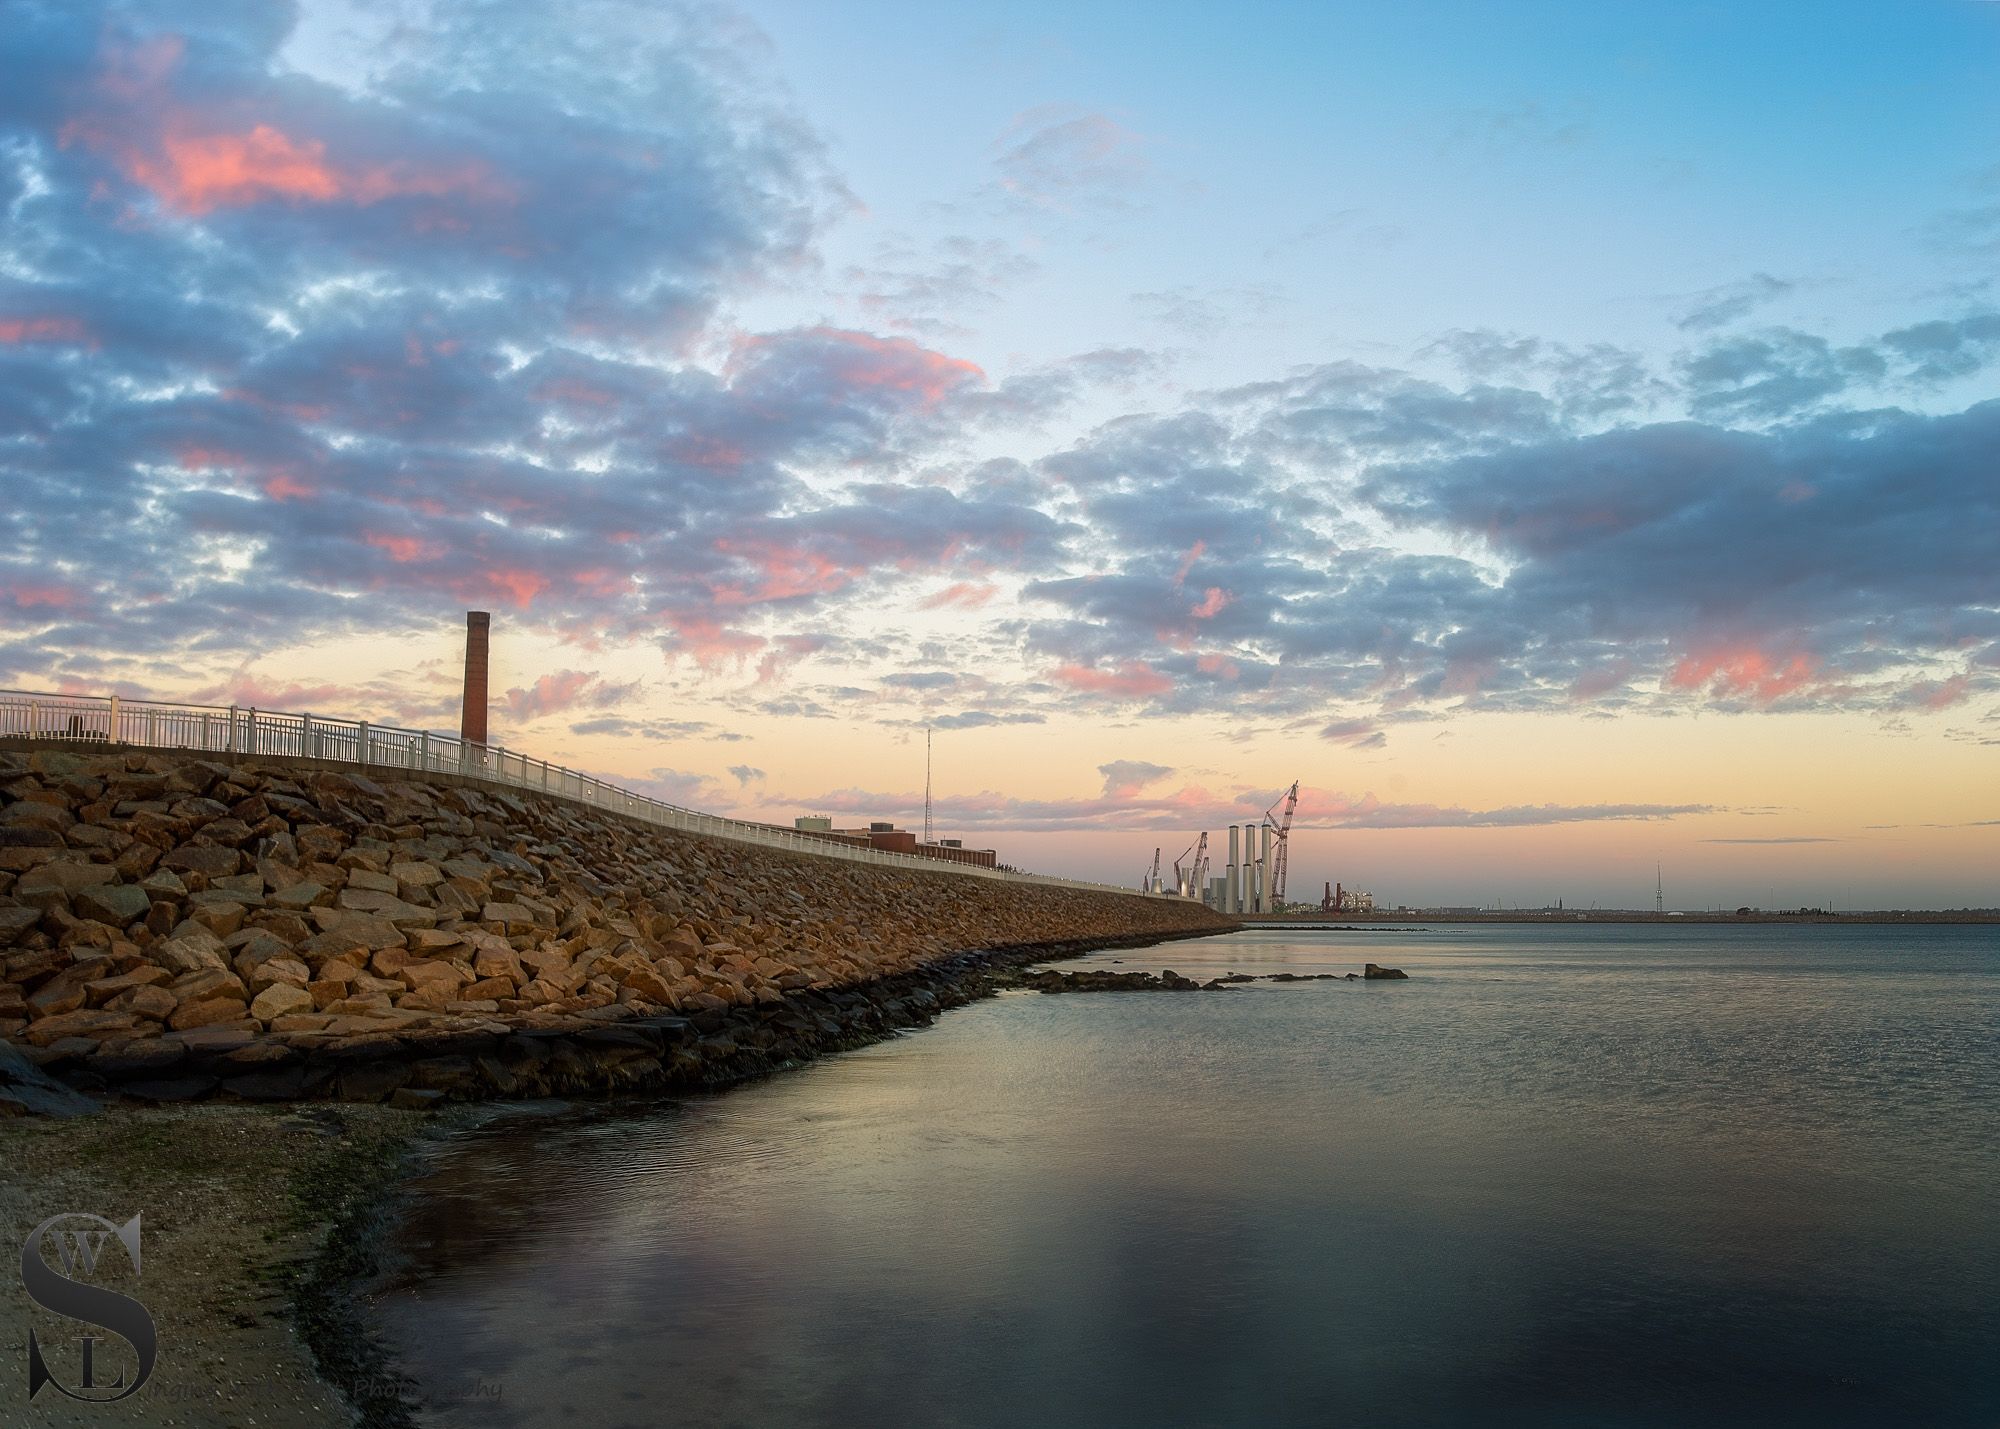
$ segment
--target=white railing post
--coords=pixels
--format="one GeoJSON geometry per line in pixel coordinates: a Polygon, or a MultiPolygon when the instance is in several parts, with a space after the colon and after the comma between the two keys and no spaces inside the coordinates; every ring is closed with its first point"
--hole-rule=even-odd
{"type": "Polygon", "coordinates": [[[119,707],[119,697],[114,694],[110,697],[107,736],[107,743],[118,743],[119,707]]]}
{"type": "Polygon", "coordinates": [[[301,754],[306,757],[312,757],[316,752],[314,745],[315,735],[313,718],[309,713],[301,716],[301,754]]]}
{"type": "Polygon", "coordinates": [[[358,763],[365,768],[369,763],[369,726],[366,721],[358,722],[357,747],[358,763]]]}

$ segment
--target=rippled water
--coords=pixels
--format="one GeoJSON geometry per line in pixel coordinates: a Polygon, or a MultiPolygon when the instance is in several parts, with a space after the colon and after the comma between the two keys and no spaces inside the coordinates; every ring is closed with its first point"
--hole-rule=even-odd
{"type": "Polygon", "coordinates": [[[1187,972],[1349,971],[1368,959],[1407,968],[1407,983],[1256,984],[1231,993],[1009,995],[948,1014],[936,1027],[735,1091],[579,1123],[531,1115],[466,1139],[438,1162],[405,1239],[416,1273],[380,1305],[390,1340],[448,1425],[1967,1424],[2000,1425],[2000,928],[1592,926],[1350,934],[1252,933],[1076,961],[1187,972]]]}

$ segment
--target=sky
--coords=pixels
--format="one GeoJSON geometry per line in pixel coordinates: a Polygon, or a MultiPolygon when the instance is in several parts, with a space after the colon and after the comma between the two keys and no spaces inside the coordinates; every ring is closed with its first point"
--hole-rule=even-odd
{"type": "Polygon", "coordinates": [[[1963,0],[1791,5],[806,3],[92,3],[0,4],[0,687],[246,705],[455,730],[464,610],[493,611],[494,740],[693,807],[756,818],[921,821],[928,726],[938,831],[1036,870],[1121,883],[1301,788],[1290,861],[1294,899],[1337,879],[1392,904],[1651,906],[1657,867],[1671,906],[2000,906],[2000,89],[2000,5],[1963,0]]]}

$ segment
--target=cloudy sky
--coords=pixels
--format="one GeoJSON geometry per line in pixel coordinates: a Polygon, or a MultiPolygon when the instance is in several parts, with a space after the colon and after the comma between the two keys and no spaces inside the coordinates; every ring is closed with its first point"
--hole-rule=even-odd
{"type": "Polygon", "coordinates": [[[1025,866],[1123,882],[1303,782],[1291,893],[1338,879],[1402,902],[1649,904],[1657,861],[1674,904],[2000,905],[2000,6],[1957,0],[1851,4],[930,4],[314,3],[0,3],[0,686],[250,704],[453,729],[463,610],[495,612],[496,739],[714,811],[920,818],[925,725],[934,727],[940,828],[1025,866]]]}

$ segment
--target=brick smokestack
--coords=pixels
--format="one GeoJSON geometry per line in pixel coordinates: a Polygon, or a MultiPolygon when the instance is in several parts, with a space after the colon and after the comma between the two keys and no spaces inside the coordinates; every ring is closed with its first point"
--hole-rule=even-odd
{"type": "Polygon", "coordinates": [[[491,617],[488,611],[467,611],[467,623],[461,737],[466,742],[484,745],[487,739],[489,655],[488,644],[491,617]]]}

